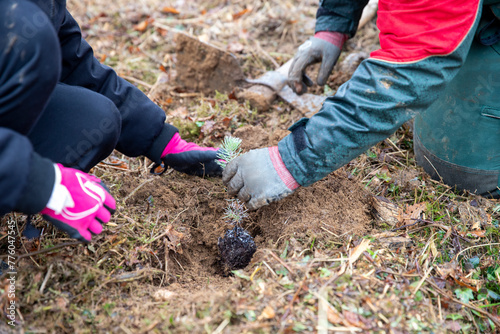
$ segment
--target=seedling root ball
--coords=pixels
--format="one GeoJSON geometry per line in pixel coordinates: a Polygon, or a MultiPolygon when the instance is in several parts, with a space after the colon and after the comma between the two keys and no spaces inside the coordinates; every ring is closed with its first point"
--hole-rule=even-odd
{"type": "Polygon", "coordinates": [[[226,268],[229,270],[243,269],[248,265],[257,248],[252,236],[244,229],[238,226],[226,231],[224,237],[218,239],[218,246],[221,256],[226,268]]]}

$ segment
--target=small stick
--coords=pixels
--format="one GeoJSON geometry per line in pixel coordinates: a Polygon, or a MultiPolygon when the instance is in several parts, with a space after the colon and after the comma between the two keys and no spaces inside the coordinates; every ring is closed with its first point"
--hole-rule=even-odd
{"type": "Polygon", "coordinates": [[[141,188],[146,184],[151,182],[156,179],[154,178],[150,178],[146,180],[138,186],[130,193],[123,199],[123,204],[125,204],[128,199],[132,196],[141,188]]]}
{"type": "Polygon", "coordinates": [[[296,276],[295,274],[286,263],[279,258],[276,254],[273,253],[275,252],[269,251],[269,253],[289,271],[292,276],[296,276]]]}
{"type": "Polygon", "coordinates": [[[272,274],[276,277],[277,275],[273,270],[267,263],[268,262],[263,261],[264,265],[269,269],[272,274]]]}
{"type": "Polygon", "coordinates": [[[121,76],[121,77],[129,81],[131,81],[141,85],[149,89],[151,89],[153,86],[150,84],[143,81],[130,76],[122,75],[121,76]]]}
{"type": "Polygon", "coordinates": [[[412,297],[415,296],[415,295],[421,287],[424,282],[426,280],[433,268],[433,266],[431,266],[424,275],[417,285],[415,289],[412,294],[412,297]]]}
{"type": "Polygon", "coordinates": [[[43,296],[43,292],[47,283],[53,268],[53,264],[50,264],[49,268],[48,269],[47,273],[43,281],[39,291],[43,296]]]}

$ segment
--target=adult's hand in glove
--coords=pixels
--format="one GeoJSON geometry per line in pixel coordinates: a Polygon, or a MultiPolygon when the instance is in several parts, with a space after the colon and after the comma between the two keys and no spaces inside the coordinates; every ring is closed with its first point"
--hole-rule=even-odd
{"type": "Polygon", "coordinates": [[[49,221],[59,229],[68,233],[70,237],[83,241],[90,242],[92,234],[98,234],[102,232],[102,224],[108,223],[116,208],[115,199],[111,196],[101,180],[96,177],[71,168],[67,168],[58,164],[54,165],[56,177],[54,187],[50,198],[45,208],[40,212],[45,219],[49,221]]]}
{"type": "Polygon", "coordinates": [[[169,166],[176,170],[190,175],[203,176],[220,176],[222,173],[222,168],[216,163],[217,159],[217,148],[209,147],[201,147],[194,143],[189,143],[182,139],[177,132],[172,138],[165,148],[161,156],[161,159],[165,167],[169,166]]]}
{"type": "Polygon", "coordinates": [[[288,170],[283,162],[277,146],[274,147],[252,150],[236,158],[227,165],[223,172],[222,182],[227,186],[229,195],[233,196],[237,195],[240,200],[246,203],[247,208],[251,210],[257,209],[272,202],[279,200],[293,193],[295,189],[300,186],[295,180],[288,170]]]}
{"type": "Polygon", "coordinates": [[[288,82],[293,91],[300,95],[307,91],[307,86],[311,87],[313,83],[305,75],[305,71],[308,66],[315,63],[321,62],[321,66],[317,78],[318,85],[324,86],[341,52],[342,47],[348,36],[339,32],[321,31],[310,38],[298,48],[289,71],[288,82]]]}

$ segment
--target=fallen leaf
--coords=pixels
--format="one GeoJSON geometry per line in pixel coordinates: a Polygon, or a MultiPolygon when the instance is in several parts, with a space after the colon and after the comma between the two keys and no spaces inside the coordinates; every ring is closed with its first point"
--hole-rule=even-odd
{"type": "Polygon", "coordinates": [[[359,257],[363,252],[367,250],[370,243],[370,240],[368,239],[362,239],[361,243],[355,247],[354,247],[349,258],[349,262],[351,265],[355,262],[356,262],[359,257]]]}
{"type": "Polygon", "coordinates": [[[477,221],[474,221],[471,228],[473,229],[471,230],[477,230],[475,229],[479,230],[481,227],[481,222],[479,220],[475,220],[477,221]]]}
{"type": "Polygon", "coordinates": [[[425,202],[420,202],[422,203],[417,203],[407,207],[404,213],[401,213],[399,217],[399,222],[400,220],[401,225],[407,225],[413,223],[415,223],[416,220],[420,218],[422,212],[426,209],[427,203],[425,202]]]}
{"type": "Polygon", "coordinates": [[[249,13],[251,10],[247,8],[245,9],[243,9],[243,10],[232,15],[233,20],[236,20],[240,18],[247,13],[249,13]]]}
{"type": "Polygon", "coordinates": [[[350,311],[344,310],[343,313],[344,316],[346,321],[353,326],[356,327],[364,329],[368,329],[367,328],[363,322],[360,320],[361,316],[355,313],[350,311]]]}
{"type": "MultiPolygon", "coordinates": [[[[478,289],[475,287],[471,286],[471,285],[466,283],[462,281],[462,277],[460,280],[452,276],[452,277],[457,284],[461,286],[465,287],[475,292],[477,292],[478,289]]],[[[473,282],[468,282],[471,283],[473,282]]]]}
{"type": "Polygon", "coordinates": [[[147,29],[150,24],[154,22],[154,20],[153,18],[149,18],[145,20],[135,25],[134,25],[133,29],[140,32],[143,32],[147,29]]]}
{"type": "Polygon", "coordinates": [[[244,49],[244,45],[238,42],[232,42],[228,44],[227,49],[229,52],[234,53],[242,53],[242,52],[244,49]]]}
{"type": "Polygon", "coordinates": [[[437,257],[439,254],[439,253],[435,244],[434,240],[432,240],[429,246],[430,246],[431,254],[432,252],[433,257],[437,257]]]}
{"type": "Polygon", "coordinates": [[[229,127],[233,117],[225,117],[222,121],[222,123],[225,127],[229,127]]]}
{"type": "Polygon", "coordinates": [[[173,298],[176,294],[175,292],[170,291],[166,289],[160,289],[154,292],[153,297],[156,301],[167,301],[173,298]]]}
{"type": "Polygon", "coordinates": [[[330,323],[335,324],[343,324],[343,320],[337,310],[333,309],[332,307],[328,307],[327,310],[327,318],[330,323]]]}
{"type": "Polygon", "coordinates": [[[185,119],[188,117],[188,109],[184,106],[182,106],[175,109],[171,112],[170,111],[169,116],[178,118],[185,119]]]}
{"type": "Polygon", "coordinates": [[[201,128],[200,131],[204,136],[207,136],[214,130],[216,123],[215,121],[208,120],[210,121],[206,121],[201,128]]]}
{"type": "Polygon", "coordinates": [[[61,297],[57,297],[55,301],[58,309],[60,311],[67,311],[67,308],[68,302],[65,298],[61,297]]]}
{"type": "Polygon", "coordinates": [[[458,261],[454,260],[440,265],[436,265],[435,269],[440,275],[442,279],[446,279],[448,276],[455,277],[455,276],[458,271],[458,261]]]}
{"type": "Polygon", "coordinates": [[[168,225],[166,228],[166,236],[165,243],[168,248],[168,249],[172,250],[177,253],[182,254],[183,252],[181,248],[181,242],[184,238],[184,234],[180,232],[177,232],[173,227],[173,225],[168,225]]]}
{"type": "Polygon", "coordinates": [[[485,237],[485,232],[487,231],[481,230],[473,230],[475,231],[470,231],[458,232],[461,236],[465,237],[469,235],[469,234],[479,238],[485,237]]]}
{"type": "Polygon", "coordinates": [[[457,332],[461,330],[461,328],[462,328],[460,323],[456,321],[448,321],[446,324],[447,329],[451,330],[453,332],[457,332]]]}
{"type": "Polygon", "coordinates": [[[180,11],[179,11],[173,7],[169,7],[167,6],[162,8],[161,12],[167,14],[176,14],[174,15],[180,14],[180,11]]]}
{"type": "Polygon", "coordinates": [[[271,306],[267,305],[263,310],[261,314],[258,318],[258,320],[267,319],[273,319],[275,316],[275,311],[271,306]]]}

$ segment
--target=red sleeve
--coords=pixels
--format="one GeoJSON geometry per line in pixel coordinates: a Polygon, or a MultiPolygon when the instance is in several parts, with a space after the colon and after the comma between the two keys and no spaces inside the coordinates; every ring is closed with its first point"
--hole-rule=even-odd
{"type": "Polygon", "coordinates": [[[404,0],[396,1],[380,0],[377,21],[377,25],[380,31],[380,41],[381,49],[373,52],[370,57],[380,60],[391,62],[415,62],[431,56],[439,56],[451,54],[464,40],[472,28],[477,17],[481,12],[481,0],[404,0]]]}

